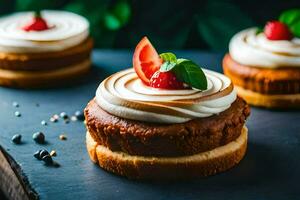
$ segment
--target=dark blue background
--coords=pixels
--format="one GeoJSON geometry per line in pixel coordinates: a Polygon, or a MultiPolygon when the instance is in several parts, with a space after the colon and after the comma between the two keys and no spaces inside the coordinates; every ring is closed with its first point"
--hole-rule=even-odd
{"type": "MultiPolygon", "coordinates": [[[[274,111],[252,108],[252,113],[247,124],[249,131],[249,144],[247,154],[238,166],[227,172],[214,176],[193,181],[172,183],[153,183],[129,180],[105,172],[90,161],[85,148],[85,128],[83,122],[73,122],[66,124],[60,121],[54,124],[49,122],[49,126],[41,126],[40,120],[49,120],[51,115],[64,111],[71,114],[79,109],[83,109],[89,100],[94,96],[96,88],[103,78],[112,73],[131,66],[131,51],[115,51],[103,50],[94,52],[93,58],[94,66],[93,73],[79,85],[67,88],[46,90],[20,90],[4,88],[0,88],[0,143],[16,160],[21,166],[33,187],[39,194],[42,199],[188,199],[298,199],[300,194],[299,188],[300,170],[299,154],[300,150],[300,111],[274,111]],[[56,149],[58,156],[54,159],[61,164],[60,168],[47,167],[33,157],[33,152],[44,147],[49,150],[56,149]],[[44,145],[35,144],[31,138],[35,131],[44,131],[48,144],[44,145]],[[24,143],[20,145],[13,145],[10,140],[16,132],[22,134],[24,143]],[[61,133],[65,133],[68,138],[65,142],[57,139],[61,133]],[[23,114],[19,119],[13,115],[16,109],[23,114]],[[12,105],[13,100],[19,102],[20,107],[15,109],[12,105]],[[35,103],[41,104],[38,108],[35,103]]],[[[221,71],[221,55],[209,54],[197,51],[177,51],[178,57],[186,57],[192,59],[203,66],[214,70],[221,71]]]]}

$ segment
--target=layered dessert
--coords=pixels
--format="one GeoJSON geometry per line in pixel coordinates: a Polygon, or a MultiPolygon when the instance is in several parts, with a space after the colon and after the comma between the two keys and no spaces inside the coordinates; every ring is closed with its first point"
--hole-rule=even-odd
{"type": "Polygon", "coordinates": [[[158,54],[147,38],[145,36],[137,46],[133,58],[133,68],[118,72],[103,80],[96,91],[96,96],[88,104],[85,110],[86,124],[87,128],[86,143],[89,155],[92,161],[98,164],[104,169],[113,173],[135,179],[185,179],[212,175],[226,170],[238,164],[245,154],[247,145],[247,129],[244,122],[250,113],[249,107],[244,100],[237,96],[233,86],[229,78],[219,73],[206,69],[201,69],[195,62],[185,59],[177,59],[175,55],[171,53],[158,54]]]}
{"type": "Polygon", "coordinates": [[[267,23],[263,31],[261,31],[257,28],[249,28],[234,35],[229,44],[229,53],[223,58],[223,67],[225,75],[231,78],[236,87],[238,94],[244,98],[250,104],[270,108],[300,108],[300,29],[295,29],[295,24],[300,24],[300,19],[293,16],[300,16],[300,10],[291,10],[282,14],[278,21],[271,21],[267,23]]]}
{"type": "Polygon", "coordinates": [[[17,13],[0,18],[0,85],[12,87],[30,88],[39,87],[46,87],[65,83],[71,81],[88,72],[91,64],[90,55],[93,44],[91,37],[89,35],[89,24],[86,19],[76,14],[64,11],[53,11],[48,10],[40,12],[23,12],[17,13]]]}

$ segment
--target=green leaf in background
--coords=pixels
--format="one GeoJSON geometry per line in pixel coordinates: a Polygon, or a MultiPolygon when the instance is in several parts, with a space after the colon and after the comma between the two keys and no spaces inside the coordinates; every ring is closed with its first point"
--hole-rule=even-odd
{"type": "Polygon", "coordinates": [[[288,10],[284,12],[280,15],[279,20],[287,25],[290,29],[294,36],[299,37],[300,37],[300,9],[291,9],[293,10],[288,10]]]}
{"type": "Polygon", "coordinates": [[[292,9],[290,10],[285,11],[280,15],[279,20],[280,22],[284,23],[289,26],[290,26],[299,21],[300,21],[300,9],[292,9]]]}
{"type": "Polygon", "coordinates": [[[183,82],[194,88],[201,90],[206,90],[207,88],[207,80],[205,75],[201,68],[195,63],[189,60],[184,59],[180,59],[178,64],[174,67],[172,71],[173,71],[178,79],[183,82]]]}
{"type": "Polygon", "coordinates": [[[112,8],[108,10],[106,14],[105,13],[104,23],[107,29],[114,31],[115,31],[121,28],[126,25],[129,21],[131,13],[131,10],[129,5],[128,2],[127,2],[123,0],[119,0],[112,8]]]}
{"type": "Polygon", "coordinates": [[[117,17],[109,13],[108,12],[105,16],[104,20],[105,24],[106,27],[110,30],[118,30],[121,26],[121,24],[118,18],[115,18],[117,17]]]}
{"type": "Polygon", "coordinates": [[[176,63],[177,62],[177,58],[175,54],[168,52],[167,53],[163,53],[159,55],[161,59],[164,59],[162,60],[172,62],[176,63]]]}

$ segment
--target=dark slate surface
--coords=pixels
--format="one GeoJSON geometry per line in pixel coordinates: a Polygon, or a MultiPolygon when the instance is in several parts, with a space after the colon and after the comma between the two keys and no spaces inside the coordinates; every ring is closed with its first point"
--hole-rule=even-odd
{"type": "MultiPolygon", "coordinates": [[[[238,166],[227,172],[211,177],[188,182],[166,183],[153,183],[128,180],[105,172],[90,161],[85,148],[85,129],[82,122],[73,122],[66,124],[60,122],[46,126],[40,124],[40,120],[48,120],[51,115],[63,111],[71,113],[79,109],[83,109],[88,101],[93,97],[97,86],[104,77],[114,72],[131,65],[131,53],[127,51],[95,51],[93,58],[94,66],[93,74],[79,85],[67,88],[47,90],[20,90],[0,88],[0,143],[13,156],[23,169],[33,187],[39,194],[41,199],[201,199],[299,199],[300,159],[300,111],[271,111],[253,108],[251,116],[248,121],[249,135],[249,145],[247,155],[238,166]],[[47,167],[33,157],[33,152],[41,148],[45,148],[49,150],[56,149],[58,156],[54,159],[61,164],[60,168],[47,167]],[[32,132],[41,131],[45,132],[48,144],[44,145],[37,145],[31,140],[32,132]],[[17,146],[10,142],[11,136],[16,133],[22,134],[24,143],[17,146]],[[65,133],[68,137],[67,141],[62,141],[57,138],[61,133],[65,133]],[[13,100],[19,102],[20,107],[15,109],[12,105],[13,100]],[[20,111],[22,115],[19,119],[13,115],[16,110],[20,111]],[[41,104],[38,108],[35,103],[41,104]]],[[[190,58],[208,68],[221,71],[221,56],[194,51],[178,51],[179,56],[190,58]]]]}

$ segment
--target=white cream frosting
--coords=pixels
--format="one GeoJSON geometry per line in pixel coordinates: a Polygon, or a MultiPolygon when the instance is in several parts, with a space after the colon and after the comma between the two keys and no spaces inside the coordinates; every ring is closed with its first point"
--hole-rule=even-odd
{"type": "Polygon", "coordinates": [[[188,121],[195,118],[199,118],[208,117],[224,111],[229,108],[236,99],[236,92],[232,89],[232,85],[230,79],[219,73],[204,69],[208,82],[208,88],[204,91],[200,91],[195,89],[173,90],[167,90],[151,88],[143,84],[133,69],[128,69],[117,73],[107,78],[101,83],[96,92],[96,101],[99,106],[107,112],[119,117],[141,121],[163,123],[180,123],[188,121]]]}
{"type": "Polygon", "coordinates": [[[300,67],[300,38],[296,38],[296,37],[289,41],[287,40],[271,40],[267,39],[264,33],[256,34],[257,28],[250,28],[237,33],[231,40],[229,46],[229,50],[230,54],[233,59],[241,64],[251,66],[267,68],[290,67],[300,67]]]}
{"type": "Polygon", "coordinates": [[[41,31],[26,31],[22,30],[22,27],[29,22],[30,22],[33,16],[33,12],[23,12],[17,13],[0,18],[0,52],[24,53],[28,53],[60,51],[76,45],[81,43],[88,37],[89,33],[89,22],[84,18],[76,14],[70,12],[62,11],[55,11],[47,10],[42,12],[42,16],[46,21],[51,28],[47,30],[41,31]]]}

